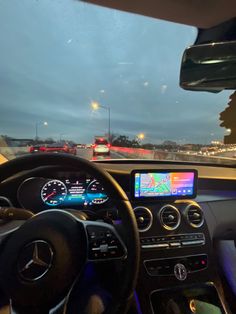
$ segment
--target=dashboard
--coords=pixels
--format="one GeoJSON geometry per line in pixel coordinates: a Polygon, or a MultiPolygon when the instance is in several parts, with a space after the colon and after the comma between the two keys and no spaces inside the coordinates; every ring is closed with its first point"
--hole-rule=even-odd
{"type": "Polygon", "coordinates": [[[106,203],[108,203],[109,198],[104,188],[99,181],[85,174],[81,173],[60,172],[53,177],[32,177],[23,181],[19,187],[17,193],[17,197],[19,202],[23,208],[34,208],[34,210],[39,211],[44,209],[63,208],[77,208],[81,209],[90,208],[99,208],[106,203]]]}
{"type": "MultiPolygon", "coordinates": [[[[147,314],[160,313],[166,313],[159,306],[156,301],[165,292],[169,299],[172,295],[170,287],[177,287],[176,293],[182,297],[181,287],[194,287],[195,291],[202,284],[213,283],[223,298],[219,276],[216,265],[216,258],[213,241],[215,237],[225,232],[227,238],[233,238],[236,221],[235,211],[236,205],[236,169],[232,168],[201,165],[191,165],[191,169],[186,165],[162,163],[158,164],[130,161],[111,162],[97,162],[99,166],[107,170],[122,187],[130,200],[136,218],[139,231],[141,255],[139,280],[136,291],[142,308],[147,314]]],[[[103,212],[111,212],[116,211],[106,190],[98,180],[81,171],[73,171],[69,169],[58,169],[43,168],[33,171],[30,176],[26,173],[0,186],[0,195],[10,199],[14,205],[37,212],[54,208],[92,212],[101,219],[109,217],[103,212]]],[[[204,286],[205,299],[209,296],[210,286],[204,286]]],[[[218,302],[216,293],[213,302],[218,302]]],[[[191,291],[190,288],[184,291],[191,291]]]]}
{"type": "MultiPolygon", "coordinates": [[[[58,171],[54,173],[50,173],[46,176],[36,176],[25,179],[20,185],[17,192],[17,200],[24,209],[33,208],[36,212],[47,209],[59,208],[92,209],[98,209],[109,205],[109,197],[107,192],[99,181],[85,173],[81,172],[58,171]]],[[[173,171],[165,169],[166,170],[133,170],[130,176],[129,194],[132,201],[140,201],[142,200],[147,202],[152,201],[156,202],[161,200],[172,201],[179,199],[190,199],[195,198],[197,191],[197,170],[177,170],[173,171]]]]}

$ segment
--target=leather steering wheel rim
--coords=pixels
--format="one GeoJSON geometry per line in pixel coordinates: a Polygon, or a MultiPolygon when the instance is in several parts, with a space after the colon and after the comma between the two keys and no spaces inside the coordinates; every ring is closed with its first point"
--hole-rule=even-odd
{"type": "Polygon", "coordinates": [[[2,182],[13,175],[22,171],[44,166],[51,166],[72,167],[87,173],[93,176],[102,183],[108,194],[117,208],[122,222],[123,228],[126,233],[123,239],[127,248],[127,256],[124,265],[124,269],[122,273],[122,285],[119,289],[119,298],[114,298],[111,305],[106,313],[113,314],[126,313],[133,295],[137,280],[138,275],[140,254],[139,235],[135,216],[131,205],[125,192],[113,177],[109,173],[90,161],[81,158],[63,154],[50,154],[46,153],[44,154],[27,155],[10,161],[0,166],[0,181],[2,182]]]}

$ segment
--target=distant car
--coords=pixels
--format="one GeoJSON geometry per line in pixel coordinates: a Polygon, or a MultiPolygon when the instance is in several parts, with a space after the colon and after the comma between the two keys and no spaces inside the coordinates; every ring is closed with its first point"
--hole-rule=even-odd
{"type": "Polygon", "coordinates": [[[29,147],[29,152],[32,153],[39,153],[43,151],[42,149],[43,145],[42,145],[36,144],[38,145],[33,145],[29,147]]]}
{"type": "Polygon", "coordinates": [[[86,143],[85,148],[89,148],[88,149],[93,147],[93,144],[87,144],[86,143]]]}
{"type": "Polygon", "coordinates": [[[76,155],[77,151],[75,146],[71,145],[68,143],[59,142],[57,143],[42,145],[40,145],[39,150],[39,152],[43,152],[60,153],[67,153],[71,154],[76,155]]]}
{"type": "Polygon", "coordinates": [[[111,146],[107,139],[101,138],[97,138],[96,137],[95,142],[92,146],[93,150],[93,156],[100,155],[110,155],[110,146],[111,146]]]}
{"type": "Polygon", "coordinates": [[[86,144],[77,144],[77,148],[86,148],[86,144]]]}

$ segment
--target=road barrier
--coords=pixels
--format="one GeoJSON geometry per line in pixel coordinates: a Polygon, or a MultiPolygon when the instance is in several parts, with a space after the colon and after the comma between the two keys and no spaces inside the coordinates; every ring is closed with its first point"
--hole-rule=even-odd
{"type": "Polygon", "coordinates": [[[111,146],[111,150],[117,153],[118,153],[126,158],[142,159],[157,160],[179,161],[198,162],[202,163],[223,164],[227,164],[232,165],[232,163],[236,163],[236,158],[220,157],[212,156],[198,155],[191,153],[183,153],[164,151],[154,150],[150,150],[138,148],[117,147],[111,146]]]}

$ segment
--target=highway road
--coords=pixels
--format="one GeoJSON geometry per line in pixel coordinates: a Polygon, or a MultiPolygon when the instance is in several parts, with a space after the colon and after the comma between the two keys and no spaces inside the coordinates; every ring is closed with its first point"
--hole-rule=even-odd
{"type": "Polygon", "coordinates": [[[115,152],[111,152],[110,156],[99,156],[93,157],[92,150],[93,149],[77,149],[77,156],[90,160],[96,160],[107,159],[105,160],[114,159],[118,159],[125,158],[121,155],[115,152]]]}
{"type": "MultiPolygon", "coordinates": [[[[102,160],[117,159],[126,158],[123,156],[130,156],[130,158],[147,159],[157,159],[162,160],[166,159],[173,160],[197,161],[201,162],[226,163],[228,162],[230,165],[233,161],[234,164],[236,160],[236,148],[234,151],[216,152],[210,156],[206,155],[192,155],[191,152],[189,154],[179,153],[169,153],[166,157],[166,152],[161,152],[157,151],[157,154],[153,151],[141,150],[137,149],[125,148],[114,147],[110,155],[111,156],[99,156],[93,157],[92,149],[87,149],[77,148],[77,156],[90,160],[102,160]]],[[[0,146],[0,164],[8,160],[25,155],[29,155],[29,147],[13,147],[7,148],[5,147],[1,148],[0,146]]]]}
{"type": "MultiPolygon", "coordinates": [[[[115,152],[111,152],[110,156],[99,156],[93,157],[93,154],[92,149],[77,149],[77,156],[90,160],[96,160],[107,159],[105,160],[114,159],[118,159],[125,158],[120,154],[115,152]]],[[[25,155],[29,155],[28,148],[27,150],[21,151],[17,153],[5,154],[1,154],[0,152],[0,165],[8,160],[25,155]]]]}

